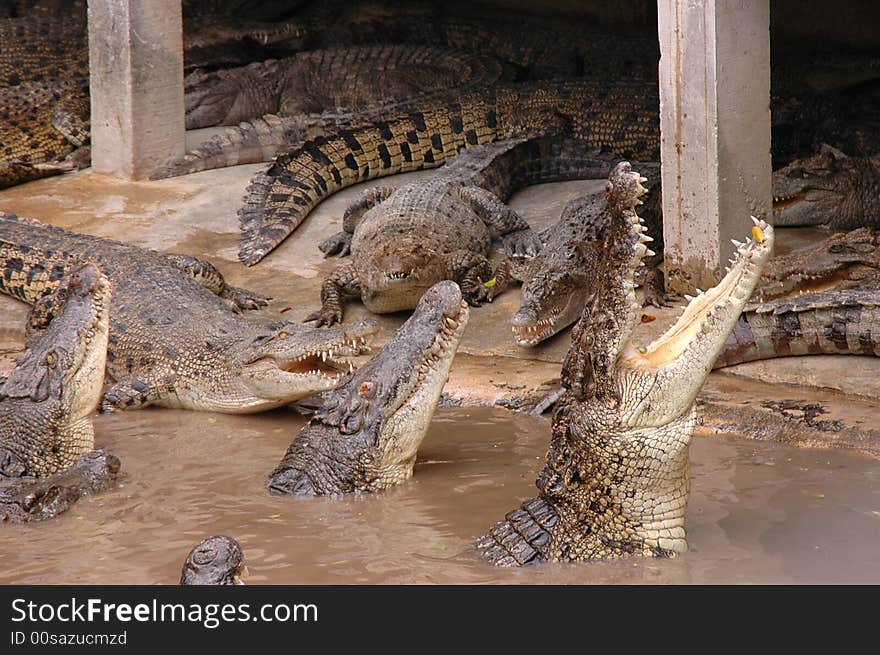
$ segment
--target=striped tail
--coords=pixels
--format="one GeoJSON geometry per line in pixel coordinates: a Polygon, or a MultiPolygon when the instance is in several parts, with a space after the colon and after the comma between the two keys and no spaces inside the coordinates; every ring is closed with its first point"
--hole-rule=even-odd
{"type": "Polygon", "coordinates": [[[814,354],[841,354],[880,355],[880,290],[841,290],[807,294],[790,299],[770,301],[754,305],[741,315],[714,367],[719,368],[744,362],[778,357],[814,354]]]}
{"type": "Polygon", "coordinates": [[[292,152],[277,159],[267,171],[254,177],[248,187],[244,205],[239,211],[242,234],[239,257],[244,264],[253,265],[281,243],[322,200],[338,190],[369,179],[440,166],[463,148],[491,142],[499,138],[493,101],[489,99],[441,105],[430,110],[414,112],[390,121],[342,131],[336,135],[310,140],[292,152]]]}
{"type": "Polygon", "coordinates": [[[478,539],[477,546],[483,559],[497,566],[521,566],[545,560],[543,553],[551,540],[551,531],[558,521],[558,515],[552,505],[540,497],[533,497],[523,502],[520,508],[509,512],[502,521],[495,524],[488,534],[478,539]]]}

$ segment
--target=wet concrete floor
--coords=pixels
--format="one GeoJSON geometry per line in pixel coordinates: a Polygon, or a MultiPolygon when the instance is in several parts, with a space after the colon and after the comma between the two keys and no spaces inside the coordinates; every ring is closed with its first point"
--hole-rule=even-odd
{"type": "Polygon", "coordinates": [[[222,533],[237,537],[243,546],[249,571],[247,583],[347,584],[358,583],[880,583],[880,470],[875,461],[837,451],[822,451],[736,438],[696,436],[691,447],[692,491],[686,519],[690,552],[671,560],[633,559],[607,563],[532,566],[521,570],[496,569],[480,561],[472,544],[491,524],[535,492],[534,480],[544,460],[549,434],[549,421],[494,408],[439,409],[421,450],[413,479],[388,493],[340,500],[269,496],[262,484],[304,422],[287,409],[248,418],[168,410],[151,410],[97,417],[97,441],[122,458],[124,475],[118,489],[81,502],[59,518],[39,524],[0,527],[0,583],[176,583],[187,550],[207,535],[222,533]]]}

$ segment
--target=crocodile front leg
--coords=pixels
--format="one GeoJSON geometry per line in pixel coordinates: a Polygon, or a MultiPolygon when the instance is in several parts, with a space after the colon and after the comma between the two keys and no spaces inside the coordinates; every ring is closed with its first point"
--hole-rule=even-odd
{"type": "Polygon", "coordinates": [[[223,276],[211,263],[192,256],[171,253],[166,255],[167,261],[195,281],[201,286],[222,298],[228,301],[230,308],[237,313],[246,310],[258,309],[267,305],[269,299],[258,293],[228,285],[223,276]]]}
{"type": "Polygon", "coordinates": [[[504,254],[522,256],[534,256],[543,249],[540,234],[532,230],[526,221],[494,194],[480,187],[467,186],[460,189],[459,195],[483,221],[489,229],[492,237],[500,239],[501,248],[504,254]]]}
{"type": "Polygon", "coordinates": [[[346,297],[360,297],[361,289],[357,271],[353,263],[349,262],[336,268],[323,282],[321,292],[322,308],[305,318],[304,322],[316,322],[317,326],[330,326],[337,322],[341,324],[343,316],[343,302],[346,297]]]}
{"type": "Polygon", "coordinates": [[[467,303],[472,306],[479,306],[486,302],[490,302],[505,289],[510,279],[504,262],[499,266],[498,275],[493,271],[490,263],[487,258],[480,254],[469,250],[456,250],[447,257],[447,278],[456,282],[462,290],[462,294],[467,303]]]}

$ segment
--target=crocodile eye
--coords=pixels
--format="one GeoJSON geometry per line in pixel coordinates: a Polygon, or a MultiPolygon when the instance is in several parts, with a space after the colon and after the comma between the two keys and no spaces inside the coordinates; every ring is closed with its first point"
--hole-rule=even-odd
{"type": "Polygon", "coordinates": [[[592,334],[588,334],[584,336],[584,344],[587,346],[592,346],[594,343],[594,337],[592,334]]]}
{"type": "Polygon", "coordinates": [[[56,365],[57,359],[56,354],[49,352],[45,358],[45,362],[48,367],[52,368],[56,365]]]}
{"type": "Polygon", "coordinates": [[[359,396],[368,398],[373,396],[375,393],[375,384],[370,381],[366,381],[361,384],[358,390],[359,396]]]}
{"type": "Polygon", "coordinates": [[[288,333],[284,332],[286,331],[280,331],[277,336],[279,340],[284,340],[288,337],[288,333]]]}

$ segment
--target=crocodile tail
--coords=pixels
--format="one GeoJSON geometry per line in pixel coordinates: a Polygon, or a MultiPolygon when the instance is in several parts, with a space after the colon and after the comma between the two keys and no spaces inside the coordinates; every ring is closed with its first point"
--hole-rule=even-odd
{"type": "Polygon", "coordinates": [[[248,187],[243,206],[239,211],[242,234],[239,257],[245,265],[253,265],[281,243],[321,201],[339,189],[370,179],[439,166],[463,148],[495,141],[499,136],[492,101],[443,104],[427,111],[416,111],[389,121],[375,122],[355,129],[345,129],[331,136],[322,136],[308,141],[288,154],[279,157],[267,171],[254,177],[248,187]]]}
{"type": "Polygon", "coordinates": [[[478,540],[477,547],[482,557],[488,562],[497,566],[521,566],[545,560],[544,553],[551,541],[552,528],[557,524],[559,517],[553,506],[542,497],[532,497],[522,503],[521,507],[508,513],[503,520],[495,524],[487,534],[478,540]]]}
{"type": "Polygon", "coordinates": [[[741,315],[713,368],[719,368],[744,362],[778,357],[814,354],[854,354],[880,356],[880,292],[868,290],[846,290],[805,294],[796,298],[765,302],[752,307],[741,315]]]}
{"type": "Polygon", "coordinates": [[[172,162],[155,173],[151,179],[161,179],[213,169],[237,165],[270,161],[284,149],[303,142],[301,121],[294,118],[283,118],[273,114],[269,114],[264,116],[226,128],[180,158],[172,162]]]}

